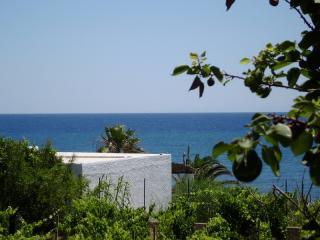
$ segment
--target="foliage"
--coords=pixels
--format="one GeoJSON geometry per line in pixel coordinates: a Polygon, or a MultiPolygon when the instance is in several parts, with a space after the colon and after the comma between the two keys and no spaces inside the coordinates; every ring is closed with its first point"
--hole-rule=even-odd
{"type": "MultiPolygon", "coordinates": [[[[206,64],[206,51],[199,55],[195,53],[190,54],[192,64],[179,66],[173,70],[173,76],[184,73],[195,76],[190,90],[199,89],[199,97],[203,95],[206,80],[208,86],[213,86],[217,80],[224,85],[235,79],[242,80],[246,86],[254,93],[263,98],[268,97],[273,88],[291,89],[302,94],[295,100],[291,110],[286,116],[275,114],[264,114],[258,113],[253,116],[251,123],[247,126],[251,129],[246,136],[237,139],[230,143],[221,142],[215,145],[212,152],[212,157],[215,158],[226,152],[228,157],[233,163],[233,173],[240,181],[252,181],[261,174],[262,160],[271,167],[275,175],[280,176],[281,147],[288,148],[297,156],[302,156],[303,163],[309,167],[309,172],[312,180],[316,185],[320,185],[320,164],[319,160],[320,152],[320,61],[320,12],[320,2],[316,0],[283,0],[290,5],[291,9],[295,10],[306,25],[306,30],[302,32],[301,38],[298,43],[288,40],[275,44],[268,43],[264,49],[255,57],[242,59],[240,63],[245,64],[251,63],[252,68],[244,72],[242,76],[232,75],[214,65],[206,64]],[[262,145],[260,155],[257,151],[262,145]]],[[[236,0],[226,0],[228,10],[236,0]]],[[[279,0],[269,0],[272,6],[278,5],[279,0]]]]}
{"type": "MultiPolygon", "coordinates": [[[[184,188],[176,191],[172,205],[168,211],[162,214],[161,219],[165,219],[164,222],[160,222],[160,229],[170,229],[181,218],[186,218],[189,224],[187,229],[184,233],[192,234],[209,236],[213,238],[228,239],[240,239],[257,238],[258,232],[261,239],[269,239],[270,235],[278,239],[285,239],[286,235],[287,220],[286,209],[287,199],[273,194],[260,194],[255,190],[250,188],[232,187],[224,187],[216,182],[205,180],[196,180],[191,185],[190,193],[182,192],[184,188]],[[203,233],[193,232],[192,222],[208,222],[207,229],[203,233]],[[183,212],[192,207],[191,213],[183,212]],[[196,215],[192,218],[187,214],[193,214],[196,215]],[[180,214],[175,215],[176,211],[180,214]]],[[[168,231],[162,231],[163,234],[169,236],[174,239],[181,235],[182,229],[174,234],[168,235],[168,231]]]]}
{"type": "Polygon", "coordinates": [[[302,234],[305,238],[303,239],[316,239],[320,237],[320,224],[319,226],[320,218],[319,212],[320,210],[320,201],[318,200],[311,201],[311,197],[312,183],[305,194],[304,189],[304,180],[302,178],[301,187],[296,189],[296,191],[292,193],[286,193],[276,186],[274,186],[274,193],[281,196],[281,197],[286,199],[287,201],[286,211],[288,212],[288,221],[291,226],[302,226],[302,234]],[[290,211],[287,211],[289,207],[290,211]]]}
{"type": "Polygon", "coordinates": [[[197,154],[194,159],[193,161],[187,161],[187,163],[186,164],[192,167],[194,171],[194,177],[197,179],[203,179],[208,178],[213,179],[213,180],[222,175],[232,175],[232,173],[222,164],[217,160],[212,158],[211,156],[207,156],[203,158],[201,158],[199,154],[197,154]]]}
{"type": "Polygon", "coordinates": [[[196,205],[191,203],[184,197],[180,197],[177,201],[173,202],[167,210],[159,213],[156,218],[160,221],[159,230],[159,239],[185,239],[189,236],[194,232],[194,224],[196,221],[196,205]]]}
{"type": "Polygon", "coordinates": [[[139,153],[144,152],[143,149],[138,146],[140,139],[136,137],[135,132],[134,130],[128,129],[123,125],[117,125],[109,127],[105,127],[105,131],[103,136],[102,134],[102,142],[103,146],[101,146],[98,150],[98,152],[107,152],[118,153],[122,152],[129,153],[139,153]]]}
{"type": "Polygon", "coordinates": [[[17,228],[15,233],[14,234],[10,234],[10,223],[11,219],[15,216],[16,212],[16,210],[11,208],[12,207],[8,207],[5,211],[0,211],[0,239],[5,239],[9,240],[14,239],[22,239],[20,240],[26,239],[43,240],[52,238],[51,235],[52,235],[49,231],[47,234],[41,235],[34,234],[34,230],[40,226],[43,225],[44,221],[40,221],[33,223],[29,224],[24,221],[21,217],[17,220],[17,228]]]}
{"type": "Polygon", "coordinates": [[[72,201],[72,208],[64,219],[63,223],[61,224],[60,229],[69,239],[115,239],[124,240],[131,239],[133,236],[137,239],[144,239],[148,236],[149,232],[148,224],[149,214],[145,212],[143,208],[135,209],[129,207],[129,202],[125,200],[128,198],[128,190],[122,178],[120,178],[117,184],[113,185],[108,179],[103,180],[93,191],[89,191],[83,198],[72,201]]]}
{"type": "MultiPolygon", "coordinates": [[[[47,218],[52,215],[57,214],[63,216],[67,208],[67,204],[73,199],[79,197],[83,188],[82,180],[77,177],[73,174],[68,166],[63,163],[61,159],[57,157],[55,152],[49,143],[39,150],[34,147],[29,147],[28,141],[17,141],[10,139],[0,138],[0,187],[1,191],[0,198],[0,210],[6,210],[9,206],[16,210],[12,220],[14,225],[15,219],[22,217],[26,222],[31,223],[47,218]]],[[[46,221],[47,227],[52,227],[53,221],[46,221]]]]}

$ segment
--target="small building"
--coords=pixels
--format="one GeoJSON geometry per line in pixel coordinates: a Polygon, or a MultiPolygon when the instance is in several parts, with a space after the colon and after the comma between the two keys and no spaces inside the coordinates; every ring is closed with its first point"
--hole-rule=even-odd
{"type": "Polygon", "coordinates": [[[64,163],[72,163],[72,170],[78,175],[82,175],[88,179],[90,188],[93,188],[98,185],[100,179],[104,176],[110,178],[113,183],[116,183],[121,176],[126,181],[129,185],[130,206],[134,207],[148,207],[154,204],[157,209],[161,209],[167,208],[172,196],[171,190],[172,186],[171,177],[171,154],[151,154],[111,153],[67,152],[57,152],[58,156],[62,157],[64,163]]]}

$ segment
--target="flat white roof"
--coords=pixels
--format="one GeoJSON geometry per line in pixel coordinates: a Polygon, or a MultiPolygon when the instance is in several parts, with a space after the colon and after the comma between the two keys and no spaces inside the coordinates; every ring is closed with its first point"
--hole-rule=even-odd
{"type": "Polygon", "coordinates": [[[142,158],[156,156],[165,155],[163,156],[168,156],[171,154],[159,154],[137,153],[107,153],[85,152],[57,152],[57,156],[62,157],[64,163],[68,163],[71,161],[74,163],[78,164],[87,163],[104,162],[109,161],[116,161],[123,160],[131,158],[142,158]]]}

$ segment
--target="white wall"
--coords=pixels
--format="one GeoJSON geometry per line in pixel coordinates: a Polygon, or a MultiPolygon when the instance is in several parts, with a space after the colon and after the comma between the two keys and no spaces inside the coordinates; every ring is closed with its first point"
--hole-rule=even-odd
{"type": "Polygon", "coordinates": [[[125,154],[121,153],[117,154],[113,153],[81,153],[59,152],[58,155],[61,156],[66,163],[73,159],[73,169],[78,174],[83,174],[90,182],[90,187],[92,188],[98,184],[99,179],[104,175],[112,179],[115,184],[119,177],[123,176],[125,181],[129,183],[130,203],[133,207],[144,207],[144,179],[146,179],[145,190],[145,198],[146,208],[147,208],[154,203],[157,209],[162,208],[166,208],[171,200],[172,183],[171,180],[171,154],[125,154]]]}

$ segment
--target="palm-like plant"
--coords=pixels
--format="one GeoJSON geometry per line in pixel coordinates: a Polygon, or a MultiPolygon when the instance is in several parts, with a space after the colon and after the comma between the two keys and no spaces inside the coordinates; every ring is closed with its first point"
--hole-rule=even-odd
{"type": "Polygon", "coordinates": [[[222,175],[231,175],[232,177],[232,173],[227,169],[227,167],[222,164],[218,161],[209,156],[203,157],[205,158],[200,158],[199,154],[198,153],[193,161],[189,161],[187,164],[193,168],[194,173],[194,177],[197,179],[211,179],[213,180],[222,175]]]}
{"type": "Polygon", "coordinates": [[[136,137],[135,132],[134,130],[128,129],[123,125],[114,125],[116,126],[106,127],[105,126],[105,130],[104,135],[101,136],[103,146],[101,146],[98,150],[98,152],[125,153],[140,153],[144,152],[143,149],[138,146],[140,139],[136,137]]]}

